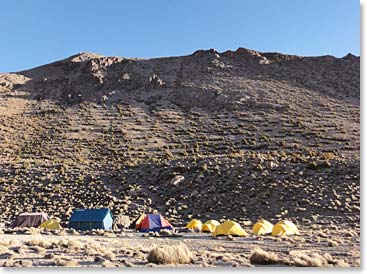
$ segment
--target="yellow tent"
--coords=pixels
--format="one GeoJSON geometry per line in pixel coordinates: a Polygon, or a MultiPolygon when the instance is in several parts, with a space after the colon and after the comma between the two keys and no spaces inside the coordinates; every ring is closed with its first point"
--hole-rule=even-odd
{"type": "Polygon", "coordinates": [[[212,236],[228,235],[239,236],[246,236],[248,235],[245,231],[237,222],[231,221],[225,221],[225,222],[221,224],[216,227],[212,234],[212,236]]]}
{"type": "Polygon", "coordinates": [[[285,220],[278,222],[273,228],[272,232],[272,236],[276,236],[291,235],[299,235],[299,233],[298,229],[295,224],[287,220],[285,220]]]}
{"type": "Polygon", "coordinates": [[[61,225],[55,220],[54,219],[50,219],[40,224],[40,228],[43,228],[51,230],[57,230],[62,229],[61,225]]]}
{"type": "Polygon", "coordinates": [[[201,230],[202,224],[202,222],[201,221],[196,219],[192,219],[186,226],[186,228],[193,229],[197,229],[201,230]]]}
{"type": "Polygon", "coordinates": [[[209,220],[205,222],[202,226],[202,231],[205,232],[213,232],[218,225],[220,225],[220,223],[218,221],[214,220],[209,220]]]}
{"type": "Polygon", "coordinates": [[[252,230],[254,234],[261,235],[268,234],[272,233],[273,228],[273,224],[263,219],[262,219],[253,225],[253,226],[252,230]]]}

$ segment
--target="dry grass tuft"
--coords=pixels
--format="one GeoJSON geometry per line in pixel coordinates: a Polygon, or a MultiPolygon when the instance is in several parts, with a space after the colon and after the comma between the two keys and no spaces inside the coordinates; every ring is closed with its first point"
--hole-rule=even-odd
{"type": "Polygon", "coordinates": [[[350,264],[346,262],[343,260],[338,260],[335,262],[335,266],[338,267],[350,267],[350,264]]]}
{"type": "Polygon", "coordinates": [[[99,250],[103,250],[101,245],[100,244],[95,242],[93,242],[85,244],[84,249],[84,254],[87,255],[95,255],[100,254],[99,250]]]}
{"type": "Polygon", "coordinates": [[[1,240],[0,243],[0,245],[5,246],[16,246],[20,245],[20,242],[16,240],[1,240]]]}
{"type": "Polygon", "coordinates": [[[29,246],[39,246],[40,242],[40,240],[38,239],[32,239],[25,242],[25,244],[29,246]]]}
{"type": "Polygon", "coordinates": [[[70,231],[72,235],[77,236],[81,234],[76,230],[75,230],[73,227],[70,231]]]}
{"type": "Polygon", "coordinates": [[[0,246],[8,246],[9,245],[9,241],[1,240],[0,242],[0,246]]]}
{"type": "Polygon", "coordinates": [[[11,252],[7,246],[1,245],[0,246],[0,255],[7,254],[9,252],[11,252]]]}
{"type": "Polygon", "coordinates": [[[35,246],[31,248],[36,251],[36,253],[41,255],[44,256],[46,252],[46,249],[40,246],[35,246]]]}
{"type": "Polygon", "coordinates": [[[95,231],[97,235],[101,236],[105,235],[105,233],[106,231],[102,229],[96,229],[96,231],[95,231]]]}
{"type": "Polygon", "coordinates": [[[217,246],[214,246],[208,249],[211,251],[215,251],[218,252],[225,251],[225,248],[224,247],[220,245],[215,245],[217,246]]]}
{"type": "Polygon", "coordinates": [[[252,252],[249,259],[250,259],[251,264],[257,264],[261,265],[274,264],[280,263],[280,261],[278,257],[275,253],[268,252],[258,247],[256,247],[252,252]]]}
{"type": "Polygon", "coordinates": [[[39,228],[29,227],[31,228],[27,228],[24,234],[29,235],[40,235],[41,230],[39,228]]]}
{"type": "Polygon", "coordinates": [[[72,251],[80,251],[84,246],[80,241],[74,240],[68,240],[67,244],[67,248],[72,251]]]}
{"type": "Polygon", "coordinates": [[[34,238],[25,242],[25,245],[32,246],[37,246],[42,247],[47,249],[52,247],[54,244],[54,242],[45,240],[41,238],[34,238]]]}
{"type": "Polygon", "coordinates": [[[292,258],[295,265],[295,266],[308,267],[319,267],[328,266],[328,262],[326,258],[317,253],[307,254],[306,252],[300,251],[291,251],[290,254],[292,258]]]}
{"type": "Polygon", "coordinates": [[[336,247],[340,245],[335,241],[330,239],[327,241],[328,246],[332,247],[336,247]]]}
{"type": "Polygon", "coordinates": [[[155,247],[151,249],[147,257],[147,259],[149,263],[161,264],[188,264],[193,262],[194,261],[193,256],[191,252],[185,244],[181,242],[182,243],[180,243],[176,245],[166,245],[159,247],[155,247]]]}
{"type": "Polygon", "coordinates": [[[12,261],[16,256],[14,252],[15,251],[10,250],[8,247],[1,245],[0,246],[0,261],[5,260],[10,261],[8,260],[12,261]]]}
{"type": "Polygon", "coordinates": [[[334,259],[329,253],[325,253],[323,256],[324,259],[330,264],[332,264],[337,267],[350,267],[350,264],[341,259],[334,259]]]}
{"type": "Polygon", "coordinates": [[[114,251],[114,250],[107,248],[109,247],[103,246],[102,246],[98,243],[93,242],[85,245],[84,254],[87,255],[100,255],[96,258],[100,257],[106,260],[110,260],[112,261],[116,259],[116,255],[114,251]]]}
{"type": "Polygon", "coordinates": [[[27,247],[24,245],[20,245],[22,246],[17,246],[13,247],[13,251],[16,253],[20,255],[24,255],[26,252],[27,247]]]}
{"type": "Polygon", "coordinates": [[[54,260],[55,265],[59,266],[68,267],[77,267],[79,266],[79,262],[70,258],[65,257],[61,256],[60,257],[56,257],[54,260]]]}
{"type": "Polygon", "coordinates": [[[0,260],[0,267],[14,267],[14,261],[9,259],[7,260],[0,260]]]}
{"type": "Polygon", "coordinates": [[[55,232],[56,235],[61,236],[66,236],[67,234],[67,232],[63,229],[61,230],[59,230],[55,232]]]}
{"type": "Polygon", "coordinates": [[[13,266],[16,267],[32,267],[33,265],[32,261],[28,260],[18,260],[14,262],[13,266]]]}
{"type": "Polygon", "coordinates": [[[50,254],[45,254],[44,259],[54,259],[55,257],[56,256],[52,253],[48,253],[50,254]]]}
{"type": "Polygon", "coordinates": [[[323,256],[325,260],[329,263],[334,263],[335,261],[333,257],[328,253],[325,253],[323,256]]]}
{"type": "Polygon", "coordinates": [[[353,230],[350,230],[345,232],[345,236],[350,237],[358,237],[359,236],[357,232],[353,230]]]}
{"type": "Polygon", "coordinates": [[[68,241],[66,239],[62,239],[57,242],[57,246],[64,247],[68,248],[66,247],[68,247],[68,241]]]}
{"type": "Polygon", "coordinates": [[[106,261],[103,261],[101,265],[103,266],[101,267],[117,267],[119,266],[114,263],[108,260],[104,260],[106,261]]]}
{"type": "Polygon", "coordinates": [[[112,250],[106,249],[102,252],[101,253],[101,254],[103,257],[108,259],[109,260],[115,260],[116,256],[114,252],[112,250]]]}

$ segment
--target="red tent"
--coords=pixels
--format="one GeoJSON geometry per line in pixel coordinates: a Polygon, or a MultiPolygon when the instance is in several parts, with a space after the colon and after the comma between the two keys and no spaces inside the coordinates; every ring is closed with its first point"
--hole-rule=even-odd
{"type": "Polygon", "coordinates": [[[167,229],[172,230],[173,226],[166,220],[165,220],[163,216],[159,214],[147,214],[143,220],[138,224],[136,228],[140,231],[143,232],[155,231],[159,231],[162,229],[167,229]]]}

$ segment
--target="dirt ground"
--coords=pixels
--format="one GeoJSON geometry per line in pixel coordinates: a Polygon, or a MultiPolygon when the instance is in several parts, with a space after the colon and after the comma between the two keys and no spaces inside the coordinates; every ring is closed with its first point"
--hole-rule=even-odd
{"type": "Polygon", "coordinates": [[[204,233],[186,232],[180,233],[181,237],[156,236],[135,232],[131,230],[116,233],[106,232],[102,235],[74,235],[69,232],[53,233],[33,235],[15,234],[2,234],[0,241],[0,266],[7,267],[44,267],[53,266],[76,267],[144,267],[167,266],[200,267],[217,267],[221,266],[236,267],[250,267],[268,264],[272,266],[295,266],[360,267],[360,232],[359,228],[352,229],[346,226],[336,226],[331,225],[323,227],[315,225],[300,229],[300,235],[283,237],[262,236],[258,237],[250,232],[250,227],[246,229],[250,234],[246,237],[214,237],[204,233]],[[148,262],[147,257],[150,251],[155,247],[164,247],[181,243],[184,243],[192,253],[193,259],[191,264],[170,264],[160,265],[148,262]],[[250,258],[254,250],[259,248],[277,259],[271,262],[253,263],[250,258]]]}

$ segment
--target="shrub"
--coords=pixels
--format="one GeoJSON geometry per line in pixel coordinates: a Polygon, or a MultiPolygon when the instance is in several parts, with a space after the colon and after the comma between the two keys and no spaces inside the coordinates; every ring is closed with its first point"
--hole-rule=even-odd
{"type": "Polygon", "coordinates": [[[258,247],[256,247],[252,252],[249,259],[250,259],[251,264],[267,265],[268,264],[275,264],[279,263],[279,259],[277,255],[275,253],[271,253],[267,252],[262,249],[258,247]]]}
{"type": "Polygon", "coordinates": [[[79,266],[79,262],[70,258],[60,257],[55,259],[55,263],[57,266],[70,267],[77,267],[79,266]]]}
{"type": "Polygon", "coordinates": [[[291,251],[290,254],[293,258],[293,259],[295,266],[310,267],[318,267],[327,266],[328,264],[327,260],[323,257],[317,253],[313,253],[312,255],[309,255],[304,252],[300,251],[291,251]]]}
{"type": "Polygon", "coordinates": [[[147,257],[147,259],[149,263],[161,264],[185,264],[192,263],[193,261],[193,256],[191,252],[185,244],[181,243],[180,243],[176,245],[167,245],[160,247],[155,247],[149,251],[149,253],[147,257]]]}

